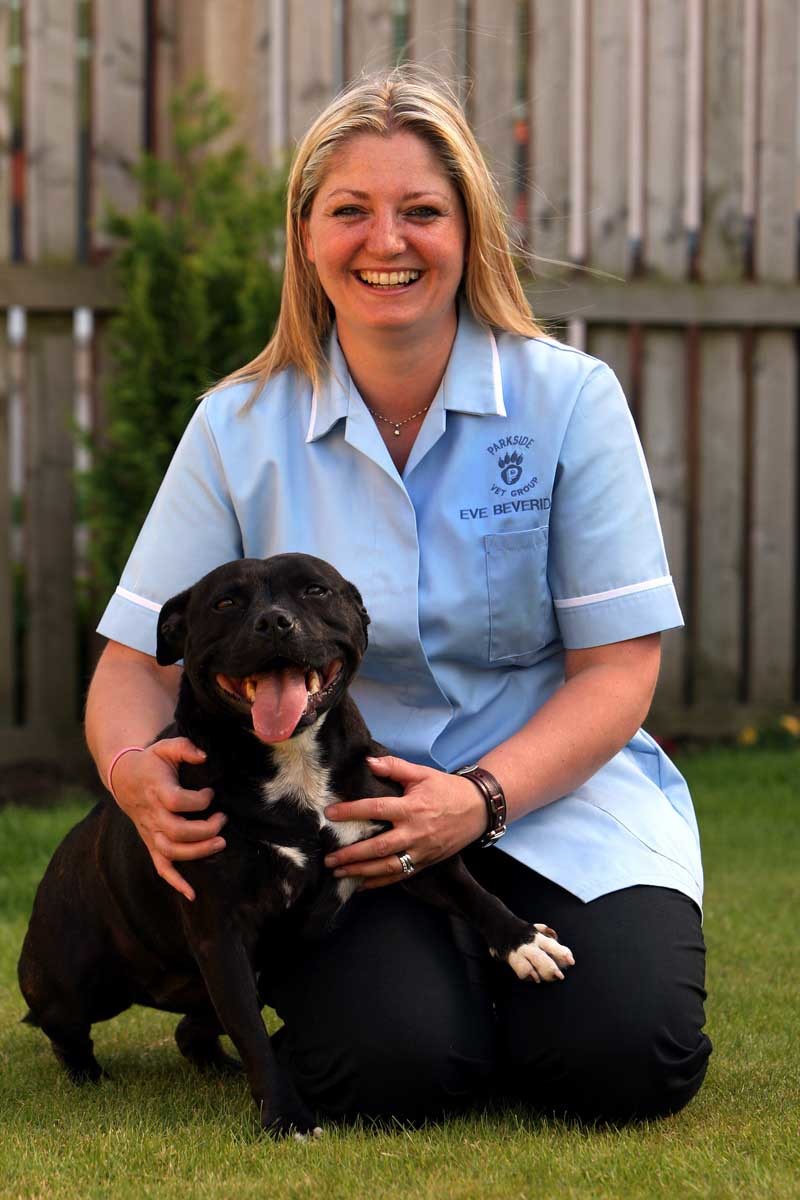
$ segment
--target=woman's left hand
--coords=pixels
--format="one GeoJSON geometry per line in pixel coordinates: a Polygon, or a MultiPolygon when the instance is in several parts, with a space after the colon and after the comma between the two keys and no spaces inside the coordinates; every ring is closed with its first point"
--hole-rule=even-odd
{"type": "Polygon", "coordinates": [[[487,824],[486,805],[478,789],[470,780],[435,769],[417,765],[393,756],[367,759],[372,774],[393,780],[404,787],[404,796],[380,796],[333,804],[324,811],[331,821],[374,820],[391,822],[392,828],[372,838],[358,841],[327,856],[324,863],[339,877],[355,876],[364,878],[363,889],[369,889],[399,882],[405,878],[399,856],[404,853],[409,856],[416,872],[453,855],[483,835],[487,824]]]}

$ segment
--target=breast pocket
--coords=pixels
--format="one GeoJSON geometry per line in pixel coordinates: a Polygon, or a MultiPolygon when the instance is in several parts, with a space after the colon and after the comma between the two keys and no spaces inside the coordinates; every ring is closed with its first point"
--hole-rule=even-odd
{"type": "Polygon", "coordinates": [[[552,642],[558,634],[547,577],[548,528],[541,527],[533,529],[484,535],[490,620],[489,661],[513,659],[534,653],[552,642]]]}

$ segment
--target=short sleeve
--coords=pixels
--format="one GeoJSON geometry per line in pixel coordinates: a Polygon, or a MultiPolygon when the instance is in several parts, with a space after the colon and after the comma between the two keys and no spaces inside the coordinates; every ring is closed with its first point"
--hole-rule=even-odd
{"type": "Polygon", "coordinates": [[[563,645],[577,649],[624,640],[684,624],[669,571],[651,483],[636,429],[626,399],[612,370],[600,363],[585,380],[566,429],[559,457],[552,500],[548,576],[563,645]]]}
{"type": "Polygon", "coordinates": [[[242,557],[242,537],[219,452],[208,421],[207,402],[203,401],[193,416],[181,440],[126,565],[120,583],[99,624],[98,631],[105,636],[149,654],[156,654],[156,618],[164,602],[222,563],[242,557]]]}

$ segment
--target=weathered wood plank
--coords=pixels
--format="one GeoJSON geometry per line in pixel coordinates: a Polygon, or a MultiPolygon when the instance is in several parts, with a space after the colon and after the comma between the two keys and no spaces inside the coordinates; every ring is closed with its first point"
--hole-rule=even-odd
{"type": "Polygon", "coordinates": [[[28,620],[26,655],[26,721],[51,725],[58,735],[73,729],[77,718],[77,682],[73,531],[74,521],[72,420],[74,395],[73,341],[68,323],[43,319],[31,325],[27,407],[26,570],[28,620]]]}
{"type": "Polygon", "coordinates": [[[293,0],[288,10],[288,47],[289,81],[288,131],[291,145],[295,145],[334,94],[334,35],[333,8],[332,4],[320,5],[312,0],[293,0]]]}
{"type": "Polygon", "coordinates": [[[459,47],[463,42],[463,31],[459,30],[459,6],[456,0],[410,0],[410,57],[428,69],[439,74],[452,84],[460,84],[466,64],[459,61],[459,47]]]}
{"type": "Polygon", "coordinates": [[[744,228],[741,207],[743,126],[742,115],[743,43],[744,15],[743,0],[708,0],[706,11],[705,59],[704,184],[703,206],[704,214],[701,249],[701,271],[705,279],[718,281],[742,278],[742,243],[744,228]]]}
{"type": "Polygon", "coordinates": [[[513,212],[515,193],[515,152],[514,131],[516,94],[517,46],[516,6],[513,0],[472,0],[472,73],[474,84],[470,107],[471,124],[491,171],[498,183],[507,211],[513,212]]]}
{"type": "Polygon", "coordinates": [[[569,158],[566,141],[566,118],[570,105],[570,29],[565,5],[553,5],[551,0],[533,0],[531,49],[528,90],[530,99],[530,133],[529,138],[531,195],[529,199],[530,226],[529,233],[533,269],[544,287],[547,280],[559,277],[566,268],[569,213],[569,158]]]}
{"type": "Polygon", "coordinates": [[[136,207],[140,191],[131,171],[143,151],[144,117],[144,10],[142,5],[132,5],[124,0],[106,0],[96,6],[94,27],[95,49],[93,77],[92,213],[95,220],[92,241],[94,249],[106,249],[112,244],[102,227],[102,219],[107,203],[127,213],[136,207]]]}
{"type": "Polygon", "coordinates": [[[350,0],[348,7],[346,61],[349,78],[356,78],[363,72],[373,72],[389,67],[394,61],[391,5],[384,0],[350,0]]]}
{"type": "Polygon", "coordinates": [[[45,723],[39,722],[29,726],[9,729],[0,728],[0,766],[28,762],[52,762],[58,764],[65,774],[77,773],[80,777],[88,780],[92,778],[91,762],[85,744],[80,724],[76,720],[70,730],[60,732],[45,723]]]}
{"type": "MultiPolygon", "coordinates": [[[[642,381],[643,405],[639,428],[656,498],[669,565],[685,620],[689,617],[687,601],[688,566],[687,559],[687,509],[688,499],[687,422],[685,387],[685,349],[683,336],[678,333],[665,332],[657,334],[648,334],[643,343],[642,381]]],[[[668,630],[662,636],[662,663],[657,696],[660,703],[678,705],[683,699],[686,669],[686,638],[682,630],[668,630]]]]}
{"type": "Polygon", "coordinates": [[[13,715],[14,667],[12,638],[13,624],[13,592],[11,542],[11,495],[9,418],[11,383],[9,355],[4,330],[0,330],[0,726],[9,724],[13,715]]]}
{"type": "MultiPolygon", "coordinates": [[[[753,449],[753,478],[751,548],[752,564],[750,602],[751,624],[749,671],[750,696],[753,700],[789,704],[794,685],[797,530],[797,425],[795,340],[791,333],[761,333],[756,340],[753,387],[755,411],[753,449]]],[[[798,67],[798,9],[793,0],[776,0],[762,7],[762,54],[758,185],[756,211],[755,267],[758,277],[787,282],[794,278],[796,248],[794,223],[787,219],[795,200],[796,170],[798,67]]]]}
{"type": "Polygon", "coordinates": [[[629,170],[627,137],[629,106],[629,54],[628,6],[621,4],[593,4],[590,26],[591,117],[590,122],[589,225],[590,265],[619,274],[624,272],[627,259],[627,175],[629,170]]]}
{"type": "MultiPolygon", "coordinates": [[[[745,327],[773,330],[800,329],[800,287],[793,284],[747,283],[740,285],[703,285],[668,281],[655,283],[635,281],[619,284],[592,282],[557,283],[536,279],[525,287],[537,314],[550,321],[563,321],[575,316],[591,324],[626,325],[637,323],[648,326],[680,328],[695,324],[713,329],[745,327]]],[[[0,263],[0,310],[16,303],[37,312],[69,311],[80,305],[111,312],[122,300],[112,272],[106,265],[94,267],[52,264],[8,265],[0,263]]]]}
{"type": "MultiPolygon", "coordinates": [[[[267,163],[270,153],[270,128],[268,116],[273,69],[269,54],[269,36],[274,7],[259,0],[202,0],[203,20],[198,20],[197,3],[184,0],[182,28],[194,25],[200,36],[200,43],[191,50],[191,62],[187,44],[181,66],[181,77],[184,85],[199,69],[212,89],[221,93],[229,103],[234,119],[230,132],[220,140],[220,146],[243,140],[262,162],[267,163]]],[[[305,28],[314,30],[315,37],[307,39],[312,44],[329,6],[317,6],[319,16],[305,28]]],[[[287,5],[292,12],[302,9],[304,0],[287,5]]]]}
{"type": "MultiPolygon", "coordinates": [[[[624,277],[627,266],[627,174],[629,168],[627,139],[629,64],[628,5],[594,5],[592,9],[589,45],[591,116],[590,122],[588,227],[589,231],[589,264],[624,277]]],[[[611,365],[630,400],[632,383],[628,331],[602,326],[589,330],[587,345],[589,352],[611,365]]]]}
{"type": "Polygon", "coordinates": [[[700,702],[713,700],[733,704],[737,699],[741,675],[742,609],[744,453],[743,432],[744,389],[738,338],[728,334],[705,334],[702,345],[700,435],[700,497],[698,561],[691,565],[695,572],[698,607],[695,645],[697,657],[694,667],[695,697],[700,702]]]}
{"type": "Polygon", "coordinates": [[[0,261],[8,259],[11,251],[11,165],[10,152],[11,130],[10,107],[10,61],[9,57],[11,16],[9,7],[3,4],[0,8],[0,261]]]}
{"type": "Polygon", "coordinates": [[[27,0],[26,9],[28,68],[26,83],[26,131],[28,143],[26,217],[26,244],[31,260],[51,258],[71,259],[75,256],[77,225],[77,114],[76,5],[61,3],[57,0],[27,0]]]}
{"type": "MultiPolygon", "coordinates": [[[[686,239],[683,228],[687,32],[684,6],[675,6],[673,0],[650,0],[646,32],[648,87],[646,101],[645,227],[642,249],[643,262],[662,276],[678,281],[684,277],[687,263],[686,239]]],[[[641,432],[660,515],[669,565],[686,621],[691,617],[688,602],[688,493],[686,363],[685,340],[679,333],[645,329],[643,340],[641,432]]],[[[669,630],[662,636],[662,664],[656,703],[678,706],[683,700],[686,675],[687,637],[683,630],[669,630]]]]}

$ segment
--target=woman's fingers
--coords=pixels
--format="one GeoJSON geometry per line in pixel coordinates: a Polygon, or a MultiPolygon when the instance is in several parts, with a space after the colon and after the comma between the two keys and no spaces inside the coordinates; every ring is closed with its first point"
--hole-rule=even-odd
{"type": "Polygon", "coordinates": [[[163,880],[191,902],[195,900],[195,892],[187,882],[172,865],[169,859],[162,854],[148,847],[150,855],[157,873],[163,880]]]}
{"type": "Polygon", "coordinates": [[[152,836],[153,847],[160,854],[172,861],[191,861],[217,853],[226,847],[223,839],[215,837],[192,843],[171,841],[163,832],[156,830],[152,836]]]}

